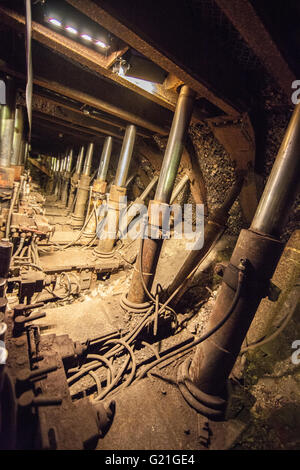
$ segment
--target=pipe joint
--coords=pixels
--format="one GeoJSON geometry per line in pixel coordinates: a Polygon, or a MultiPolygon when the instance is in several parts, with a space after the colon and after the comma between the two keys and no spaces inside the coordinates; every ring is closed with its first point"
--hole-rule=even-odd
{"type": "Polygon", "coordinates": [[[101,195],[105,195],[106,193],[107,186],[107,182],[103,180],[99,179],[95,180],[95,181],[93,185],[93,191],[94,193],[98,193],[101,195]]]}
{"type": "Polygon", "coordinates": [[[148,221],[149,225],[156,227],[162,228],[168,225],[169,223],[171,210],[169,204],[160,202],[160,201],[155,200],[151,200],[150,202],[149,200],[148,213],[148,221]]]}
{"type": "Polygon", "coordinates": [[[109,199],[108,204],[108,208],[112,208],[111,209],[120,211],[123,207],[124,204],[122,202],[123,199],[126,194],[126,189],[127,188],[114,185],[112,185],[110,191],[109,199]]]}

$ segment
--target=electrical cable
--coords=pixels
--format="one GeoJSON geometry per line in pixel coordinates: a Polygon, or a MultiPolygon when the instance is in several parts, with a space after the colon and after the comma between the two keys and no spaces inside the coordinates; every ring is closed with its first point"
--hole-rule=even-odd
{"type": "MultiPolygon", "coordinates": [[[[288,324],[292,318],[296,310],[297,305],[296,301],[294,306],[292,307],[287,315],[285,315],[277,329],[270,335],[246,346],[242,348],[239,354],[241,355],[246,353],[247,351],[255,349],[267,344],[275,339],[285,328],[288,324]]],[[[299,286],[295,286],[295,291],[298,290],[299,292],[299,286]]],[[[294,289],[290,292],[290,296],[293,293],[294,289]]]]}
{"type": "Polygon", "coordinates": [[[161,357],[160,359],[155,361],[148,366],[145,370],[140,373],[136,380],[143,378],[147,373],[151,369],[165,360],[181,352],[184,352],[188,350],[193,348],[199,344],[203,342],[211,336],[217,331],[225,324],[232,314],[238,302],[240,297],[243,284],[244,275],[241,270],[238,275],[238,283],[236,292],[231,305],[221,321],[219,322],[202,336],[194,341],[188,345],[181,348],[180,349],[161,357]]]}

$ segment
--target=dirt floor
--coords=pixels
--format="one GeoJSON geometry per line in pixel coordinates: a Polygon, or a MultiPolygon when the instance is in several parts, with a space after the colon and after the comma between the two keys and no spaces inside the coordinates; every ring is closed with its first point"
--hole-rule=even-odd
{"type": "MultiPolygon", "coordinates": [[[[205,422],[185,403],[177,386],[177,370],[180,363],[188,357],[191,353],[159,368],[155,368],[143,379],[134,381],[129,387],[107,396],[105,401],[116,400],[116,413],[112,427],[104,439],[100,439],[98,449],[208,449],[220,448],[233,449],[300,449],[300,378],[299,365],[293,365],[289,354],[292,341],[300,337],[298,310],[293,321],[281,336],[280,348],[284,351],[283,357],[277,351],[278,342],[274,341],[273,352],[259,349],[242,357],[242,366],[231,377],[231,397],[228,420],[224,426],[212,430],[212,437],[208,439],[205,422]]],[[[74,298],[51,303],[46,307],[47,317],[36,321],[40,326],[42,335],[50,333],[67,334],[75,341],[84,341],[99,335],[121,331],[123,335],[139,323],[141,316],[124,312],[119,303],[121,294],[128,291],[132,269],[122,270],[99,282],[95,288],[81,293],[74,298]]],[[[182,300],[179,311],[182,324],[175,332],[164,328],[156,340],[150,331],[148,340],[157,352],[162,352],[184,341],[189,341],[203,333],[213,307],[221,280],[214,275],[213,268],[216,261],[228,260],[236,239],[233,235],[227,235],[222,238],[197,272],[191,288],[182,300]]],[[[184,241],[165,240],[155,281],[166,287],[186,256],[184,241]]],[[[74,400],[87,396],[93,397],[96,393],[94,378],[87,375],[69,387],[74,400]]],[[[135,353],[140,371],[153,355],[153,350],[140,346],[135,353]]],[[[75,260],[82,252],[82,248],[69,248],[75,260]]],[[[119,356],[114,363],[116,368],[121,367],[125,358],[119,356]]],[[[104,368],[100,368],[99,375],[101,382],[105,384],[104,368]]],[[[131,257],[138,248],[138,244],[131,244],[131,257]]],[[[86,252],[85,259],[93,255],[86,252]]]]}

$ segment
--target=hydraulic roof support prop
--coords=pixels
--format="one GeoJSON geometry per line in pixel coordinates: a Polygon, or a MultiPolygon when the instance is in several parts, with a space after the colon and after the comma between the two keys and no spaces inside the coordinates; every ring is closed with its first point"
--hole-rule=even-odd
{"type": "Polygon", "coordinates": [[[51,166],[51,179],[50,183],[48,187],[48,193],[51,195],[54,191],[56,183],[56,173],[57,157],[52,157],[51,166]]]}
{"type": "Polygon", "coordinates": [[[223,276],[223,281],[206,329],[205,335],[211,332],[210,338],[198,345],[191,362],[186,362],[179,368],[178,375],[179,387],[186,401],[202,415],[216,421],[225,419],[227,405],[227,383],[229,375],[235,363],[248,330],[261,300],[268,296],[270,300],[277,300],[278,295],[274,295],[274,286],[270,283],[283,249],[283,245],[279,240],[278,236],[288,211],[294,199],[294,193],[297,187],[300,168],[300,105],[298,104],[294,111],[249,230],[242,230],[239,237],[228,265],[220,270],[223,276]]]}
{"type": "Polygon", "coordinates": [[[204,243],[202,249],[192,249],[189,253],[174,279],[167,290],[167,297],[169,297],[173,294],[175,294],[171,302],[171,306],[175,307],[178,303],[190,285],[196,269],[201,261],[209,252],[211,248],[219,239],[225,230],[227,221],[231,207],[241,191],[244,179],[242,175],[240,175],[233,186],[229,190],[222,205],[214,210],[212,212],[209,216],[204,228],[204,243]],[[174,293],[178,288],[178,293],[174,293]]]}
{"type": "MultiPolygon", "coordinates": [[[[187,133],[191,118],[195,96],[195,92],[186,86],[182,86],[180,91],[164,157],[157,186],[154,200],[149,202],[148,215],[148,226],[161,233],[162,226],[159,222],[154,220],[157,209],[161,209],[163,213],[169,214],[169,206],[176,177],[182,154],[187,133]]],[[[127,297],[128,301],[133,303],[140,304],[146,301],[146,293],[143,286],[142,275],[146,287],[150,292],[163,241],[162,236],[160,236],[156,238],[146,238],[142,241],[143,249],[138,258],[127,297]],[[141,262],[142,270],[140,274],[140,256],[142,256],[141,262]]],[[[161,219],[165,219],[163,215],[161,219]]]]}
{"type": "Polygon", "coordinates": [[[88,197],[89,193],[89,187],[91,178],[90,174],[91,170],[91,165],[93,156],[94,148],[94,143],[90,143],[88,147],[83,169],[83,171],[78,184],[78,188],[75,207],[74,210],[71,223],[73,227],[81,228],[84,222],[85,216],[85,211],[88,197]]]}
{"type": "Polygon", "coordinates": [[[99,239],[95,252],[101,256],[102,252],[107,253],[111,253],[118,236],[118,229],[120,213],[122,201],[126,195],[126,183],[134,146],[136,134],[136,126],[132,125],[127,125],[123,141],[115,179],[115,184],[111,185],[107,209],[106,225],[102,233],[105,238],[103,239],[99,239]]]}
{"type": "Polygon", "coordinates": [[[60,169],[61,161],[61,157],[60,155],[57,159],[56,163],[55,174],[54,194],[56,197],[57,200],[58,198],[59,193],[60,177],[60,169]]]}
{"type": "Polygon", "coordinates": [[[60,166],[58,176],[58,201],[61,201],[62,196],[63,180],[63,175],[65,170],[66,160],[66,155],[62,157],[60,161],[60,166]]]}
{"type": "Polygon", "coordinates": [[[5,76],[5,86],[6,104],[0,106],[0,191],[7,193],[12,191],[14,180],[14,168],[11,168],[11,163],[13,139],[15,116],[16,94],[16,89],[14,81],[10,76],[5,76]]]}
{"type": "Polygon", "coordinates": [[[24,148],[25,144],[24,129],[24,108],[21,106],[16,106],[15,113],[14,129],[12,150],[11,167],[13,167],[15,172],[15,181],[20,181],[20,177],[24,169],[24,148]]]}
{"type": "Polygon", "coordinates": [[[75,172],[71,178],[70,185],[70,190],[68,202],[68,211],[72,211],[75,196],[76,190],[78,186],[78,183],[82,169],[84,156],[85,152],[85,147],[81,145],[77,159],[76,164],[75,172]]]}
{"type": "Polygon", "coordinates": [[[98,169],[97,176],[94,182],[92,187],[91,204],[89,208],[89,212],[92,211],[96,214],[90,218],[86,228],[82,235],[86,238],[89,239],[95,238],[96,234],[97,224],[97,215],[96,210],[101,206],[106,194],[107,181],[107,175],[112,149],[113,138],[110,136],[105,139],[105,140],[98,169]]]}
{"type": "Polygon", "coordinates": [[[66,168],[63,176],[62,191],[62,196],[61,201],[64,206],[68,205],[67,204],[68,196],[69,185],[70,181],[71,173],[73,158],[73,149],[71,149],[68,153],[67,157],[66,168]]]}

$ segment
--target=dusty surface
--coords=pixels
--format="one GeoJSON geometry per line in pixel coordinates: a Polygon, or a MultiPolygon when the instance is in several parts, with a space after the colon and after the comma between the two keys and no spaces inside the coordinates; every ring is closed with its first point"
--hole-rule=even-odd
{"type": "MultiPolygon", "coordinates": [[[[238,449],[300,449],[300,383],[299,366],[291,362],[292,342],[300,337],[298,310],[284,331],[271,343],[243,356],[231,377],[231,397],[229,411],[230,420],[221,432],[228,438],[222,447],[238,449]]],[[[162,369],[153,369],[147,378],[137,381],[118,393],[109,394],[106,400],[116,399],[116,413],[112,427],[104,439],[99,441],[98,449],[203,449],[199,438],[202,433],[196,413],[185,403],[176,385],[177,368],[182,357],[162,369]]],[[[102,281],[92,291],[83,293],[75,299],[55,302],[47,308],[47,317],[38,322],[43,326],[42,333],[53,332],[58,334],[67,333],[75,340],[82,341],[116,329],[124,334],[138,325],[141,316],[124,312],[119,305],[120,295],[128,291],[132,271],[130,267],[139,249],[139,242],[129,243],[125,241],[117,245],[124,248],[122,256],[129,260],[127,272],[122,270],[102,281]]],[[[157,352],[161,352],[185,340],[202,335],[212,311],[221,281],[212,271],[217,261],[228,261],[240,229],[246,225],[237,200],[231,210],[226,233],[195,274],[192,284],[178,307],[178,313],[183,314],[182,327],[173,335],[164,331],[159,338],[153,338],[153,327],[147,327],[147,341],[152,344],[157,352]]],[[[234,163],[206,125],[196,124],[190,127],[189,133],[195,147],[207,189],[207,202],[209,210],[216,208],[224,201],[225,195],[234,182],[234,163]]],[[[280,99],[267,92],[262,115],[264,139],[257,142],[257,156],[256,169],[264,183],[269,174],[290,116],[290,109],[286,106],[280,107],[280,99]],[[278,100],[278,109],[274,113],[274,105],[278,100]]],[[[175,276],[187,254],[184,240],[166,240],[163,246],[154,283],[166,288],[175,276]]],[[[284,314],[282,298],[275,304],[263,301],[248,337],[249,343],[272,332],[284,314]]],[[[273,281],[283,288],[283,298],[291,288],[292,280],[299,276],[292,266],[299,266],[299,240],[286,253],[273,281]]],[[[66,252],[55,252],[41,256],[41,263],[67,263],[71,258],[73,265],[96,261],[91,250],[71,249],[66,252]]],[[[46,211],[57,228],[56,236],[66,240],[75,236],[63,225],[66,212],[50,203],[46,211]]],[[[76,400],[85,395],[92,397],[97,395],[95,380],[90,376],[86,376],[70,387],[72,394],[76,400]]],[[[299,199],[294,203],[282,236],[285,242],[295,229],[299,228],[299,199]]],[[[153,356],[154,352],[138,343],[135,354],[139,372],[153,356]]],[[[102,387],[106,386],[106,369],[102,367],[97,371],[102,387]]],[[[179,203],[192,202],[188,188],[178,198],[179,203]]],[[[149,177],[153,176],[153,169],[148,161],[144,159],[143,164],[149,177]]],[[[118,371],[124,362],[124,355],[115,358],[114,366],[118,371]]],[[[137,177],[138,190],[142,191],[146,185],[137,177]]],[[[165,142],[159,142],[161,149],[165,148],[165,142]]]]}

